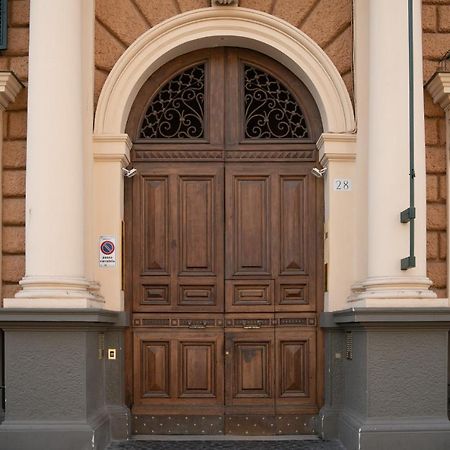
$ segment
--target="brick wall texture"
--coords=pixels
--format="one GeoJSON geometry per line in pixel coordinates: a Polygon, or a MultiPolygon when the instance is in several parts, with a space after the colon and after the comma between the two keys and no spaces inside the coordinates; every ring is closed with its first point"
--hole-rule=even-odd
{"type": "MultiPolygon", "coordinates": [[[[27,89],[24,89],[4,115],[3,174],[3,250],[2,284],[4,297],[12,296],[18,289],[18,282],[24,274],[24,239],[26,124],[26,107],[27,89]]],[[[95,47],[95,90],[94,99],[96,103],[105,80],[115,63],[130,44],[145,31],[163,20],[185,11],[209,6],[211,0],[96,0],[95,47]]],[[[353,92],[352,63],[352,0],[240,0],[240,6],[264,11],[285,19],[305,32],[321,46],[339,70],[352,96],[353,92]]],[[[427,181],[428,273],[439,296],[446,296],[446,189],[445,124],[443,111],[425,94],[427,181]]],[[[439,60],[450,47],[450,0],[423,0],[424,81],[428,80],[437,68],[439,60]]],[[[28,76],[28,54],[29,0],[9,0],[8,50],[0,52],[0,70],[13,70],[26,87],[28,76]]]]}
{"type": "MultiPolygon", "coordinates": [[[[211,0],[96,0],[96,34],[95,57],[96,68],[95,81],[95,100],[97,100],[107,76],[118,59],[130,44],[145,31],[162,21],[182,12],[199,8],[210,6],[211,0]]],[[[282,18],[300,28],[320,45],[336,65],[351,93],[353,89],[352,70],[352,0],[239,0],[239,6],[264,11],[282,18]]]]}
{"type": "MultiPolygon", "coordinates": [[[[439,105],[434,104],[429,94],[425,90],[425,127],[426,149],[427,187],[427,265],[428,275],[433,282],[433,288],[437,293],[439,297],[447,297],[447,217],[446,196],[447,192],[446,181],[446,133],[445,114],[439,105]]],[[[440,59],[450,50],[450,0],[423,0],[423,28],[424,82],[428,81],[438,68],[440,59]]]]}
{"type": "MultiPolygon", "coordinates": [[[[25,260],[24,253],[25,241],[24,237],[25,207],[25,175],[26,153],[26,123],[27,91],[25,87],[21,92],[14,103],[10,104],[4,115],[2,166],[3,170],[2,189],[3,200],[2,205],[2,218],[3,222],[2,235],[3,246],[2,251],[2,297],[12,297],[18,289],[18,281],[24,276],[25,260]]],[[[13,70],[23,84],[27,86],[28,71],[29,4],[29,0],[8,0],[8,50],[0,52],[0,70],[13,70]]]]}

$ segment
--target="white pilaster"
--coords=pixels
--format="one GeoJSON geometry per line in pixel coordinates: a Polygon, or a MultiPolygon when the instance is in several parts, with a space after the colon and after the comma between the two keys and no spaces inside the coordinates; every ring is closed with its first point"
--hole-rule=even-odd
{"type": "Polygon", "coordinates": [[[92,4],[92,0],[31,0],[30,19],[29,91],[28,102],[26,229],[26,273],[21,283],[22,289],[14,299],[5,299],[5,307],[85,307],[98,306],[97,298],[89,291],[90,284],[86,277],[85,250],[85,178],[84,143],[86,104],[86,93],[84,75],[85,41],[82,37],[85,29],[82,23],[93,19],[86,13],[94,8],[86,8],[85,2],[92,4]]]}
{"type": "MultiPolygon", "coordinates": [[[[368,234],[367,277],[359,284],[350,298],[353,306],[418,306],[445,305],[448,301],[435,299],[435,294],[428,289],[431,283],[426,276],[426,204],[425,171],[424,120],[422,83],[421,0],[414,0],[414,96],[415,152],[415,205],[416,209],[415,232],[415,247],[416,267],[405,271],[401,270],[400,261],[409,255],[409,224],[400,223],[400,212],[409,207],[409,88],[408,1],[379,0],[375,1],[355,0],[355,12],[365,19],[368,26],[355,28],[356,33],[355,42],[360,38],[362,43],[368,41],[368,92],[357,91],[356,103],[368,97],[368,140],[367,186],[368,234]]],[[[360,65],[362,61],[356,61],[357,76],[365,69],[360,65]]]]}
{"type": "Polygon", "coordinates": [[[326,287],[324,311],[332,311],[346,308],[346,298],[350,295],[350,289],[355,280],[355,258],[356,254],[355,223],[355,197],[362,187],[355,182],[355,166],[356,154],[355,150],[356,134],[346,133],[323,133],[317,143],[321,165],[327,169],[324,178],[325,215],[324,234],[324,259],[327,283],[326,287]],[[351,189],[335,189],[334,182],[337,180],[345,180],[352,183],[351,189]]]}
{"type": "Polygon", "coordinates": [[[116,135],[106,135],[94,136],[93,146],[94,150],[94,199],[95,220],[93,224],[94,234],[97,244],[99,237],[103,235],[116,237],[116,254],[118,255],[115,267],[99,267],[97,246],[93,247],[97,250],[89,256],[93,264],[95,280],[99,282],[101,294],[106,300],[108,310],[124,310],[124,304],[122,279],[124,261],[122,257],[123,253],[122,240],[124,213],[124,177],[122,173],[122,167],[129,165],[132,143],[127,134],[120,134],[116,135]]]}

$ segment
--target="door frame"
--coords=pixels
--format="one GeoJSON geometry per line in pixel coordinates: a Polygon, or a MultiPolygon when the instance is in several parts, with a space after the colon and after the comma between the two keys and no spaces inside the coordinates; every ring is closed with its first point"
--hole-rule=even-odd
{"type": "MultiPolygon", "coordinates": [[[[149,78],[140,91],[132,108],[127,127],[131,136],[137,136],[141,115],[147,108],[148,102],[159,89],[179,71],[209,57],[215,58],[218,52],[209,53],[208,48],[194,52],[186,58],[178,57],[156,72],[155,78],[149,78]]],[[[320,117],[315,108],[303,84],[298,82],[290,71],[275,61],[272,66],[270,59],[263,55],[259,55],[254,52],[243,51],[231,54],[242,55],[244,60],[261,67],[273,74],[280,80],[286,80],[295,96],[303,95],[304,99],[303,111],[310,125],[310,130],[313,136],[320,134],[320,117]]],[[[323,241],[324,231],[322,225],[324,221],[324,207],[323,182],[314,178],[316,198],[314,200],[315,207],[314,218],[316,224],[313,247],[315,251],[315,265],[314,272],[316,311],[317,316],[323,311],[324,285],[324,262],[323,241]]],[[[129,315],[133,317],[133,301],[134,277],[132,272],[134,216],[132,180],[128,178],[125,182],[125,208],[124,263],[125,309],[129,315]]],[[[126,402],[128,406],[132,406],[134,395],[133,388],[136,378],[134,371],[134,344],[132,324],[126,331],[125,348],[125,376],[126,402]]],[[[316,347],[315,351],[316,373],[316,381],[315,394],[319,408],[324,404],[324,361],[323,332],[318,325],[316,331],[316,347]]],[[[201,148],[207,150],[209,146],[217,147],[221,138],[225,149],[229,143],[223,133],[226,125],[221,123],[221,131],[214,126],[212,140],[207,143],[200,143],[201,148]]],[[[214,99],[215,104],[219,103],[225,112],[236,109],[227,102],[223,103],[220,99],[214,99]]],[[[292,160],[282,164],[314,164],[310,162],[292,160]]],[[[228,79],[229,73],[226,69],[223,75],[225,86],[231,86],[228,79]]],[[[263,139],[251,143],[252,148],[266,144],[263,139]]],[[[232,148],[241,145],[237,134],[231,144],[232,148]]],[[[143,162],[137,161],[138,166],[151,165],[153,161],[143,162]]],[[[175,144],[169,139],[169,145],[177,148],[187,144],[175,144]]],[[[235,126],[230,128],[232,136],[236,134],[235,126]]],[[[180,161],[172,163],[185,165],[189,163],[180,161]]],[[[168,166],[170,162],[154,162],[168,166]]],[[[229,161],[235,166],[240,164],[235,161],[229,161]]],[[[224,371],[223,385],[227,384],[224,371]]],[[[234,101],[239,103],[239,97],[235,96],[234,101]]],[[[205,117],[205,122],[208,123],[210,117],[205,117]]],[[[226,260],[227,249],[223,249],[226,260]]],[[[240,64],[236,59],[236,68],[240,64]]],[[[194,145],[187,141],[188,146],[194,145]]],[[[159,143],[155,146],[166,145],[159,143]]],[[[240,89],[238,82],[236,89],[240,89]]],[[[291,144],[282,144],[286,147],[291,144]]],[[[238,118],[243,119],[239,113],[238,118]]],[[[190,164],[196,164],[193,160],[190,164]]],[[[225,160],[222,164],[227,165],[225,160]]]]}

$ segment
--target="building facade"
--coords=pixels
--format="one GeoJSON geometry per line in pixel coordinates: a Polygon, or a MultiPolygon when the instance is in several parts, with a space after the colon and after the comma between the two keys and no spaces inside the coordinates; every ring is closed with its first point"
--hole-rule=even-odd
{"type": "Polygon", "coordinates": [[[450,139],[450,1],[446,0],[65,0],[8,0],[8,46],[0,54],[0,96],[3,128],[2,155],[2,307],[0,311],[3,406],[0,427],[0,449],[103,449],[112,441],[136,435],[286,435],[317,434],[326,439],[339,438],[348,449],[446,449],[450,447],[448,406],[450,313],[447,289],[447,162],[450,139]]]}

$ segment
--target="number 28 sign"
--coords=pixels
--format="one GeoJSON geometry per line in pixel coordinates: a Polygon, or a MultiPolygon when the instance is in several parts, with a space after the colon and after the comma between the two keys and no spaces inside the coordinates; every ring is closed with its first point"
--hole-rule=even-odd
{"type": "Polygon", "coordinates": [[[348,179],[334,179],[333,183],[333,187],[334,191],[346,192],[352,190],[352,180],[348,179]]]}

